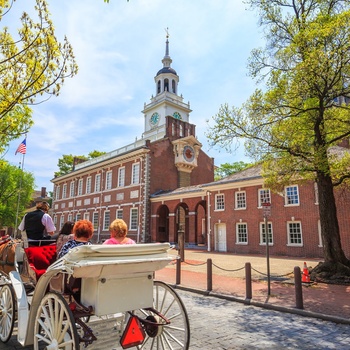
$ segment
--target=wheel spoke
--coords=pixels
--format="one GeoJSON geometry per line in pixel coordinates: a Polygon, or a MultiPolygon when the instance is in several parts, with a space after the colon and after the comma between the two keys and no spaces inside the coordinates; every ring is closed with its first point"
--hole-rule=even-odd
{"type": "Polygon", "coordinates": [[[14,325],[15,319],[15,298],[13,289],[11,285],[3,285],[0,290],[0,340],[5,343],[8,342],[11,337],[14,325]]]}

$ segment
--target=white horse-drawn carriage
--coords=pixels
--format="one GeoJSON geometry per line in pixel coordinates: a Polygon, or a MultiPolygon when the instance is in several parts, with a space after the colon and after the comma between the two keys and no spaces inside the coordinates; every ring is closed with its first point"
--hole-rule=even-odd
{"type": "MultiPolygon", "coordinates": [[[[91,349],[110,350],[119,348],[156,349],[188,349],[190,336],[188,317],[184,305],[175,291],[165,283],[154,281],[154,272],[163,268],[173,260],[173,256],[168,254],[170,247],[169,243],[126,245],[86,245],[75,248],[59,260],[55,260],[55,245],[40,246],[23,248],[23,242],[11,240],[8,244],[12,244],[12,249],[15,253],[12,271],[0,272],[0,340],[5,343],[10,339],[16,322],[18,342],[23,346],[33,345],[35,350],[43,349],[52,350],[56,349],[75,350],[87,347],[91,349]]],[[[2,262],[3,266],[8,264],[6,256],[2,262]]]]}

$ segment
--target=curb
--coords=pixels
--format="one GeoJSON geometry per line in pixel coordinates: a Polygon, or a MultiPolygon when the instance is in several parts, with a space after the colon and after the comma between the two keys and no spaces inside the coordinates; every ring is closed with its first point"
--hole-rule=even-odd
{"type": "Polygon", "coordinates": [[[255,301],[251,299],[244,299],[236,297],[229,295],[212,292],[193,288],[175,284],[169,284],[172,288],[190,292],[206,296],[210,296],[231,301],[243,303],[244,304],[282,312],[299,315],[306,317],[316,318],[322,320],[340,324],[350,324],[350,319],[318,313],[301,309],[286,307],[265,303],[255,301]]]}

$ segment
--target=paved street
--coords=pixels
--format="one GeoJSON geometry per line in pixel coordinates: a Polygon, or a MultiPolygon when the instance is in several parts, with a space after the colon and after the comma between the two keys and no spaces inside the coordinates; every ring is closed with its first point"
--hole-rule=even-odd
{"type": "MultiPolygon", "coordinates": [[[[199,294],[177,290],[187,308],[191,326],[191,342],[190,349],[210,350],[257,349],[315,349],[319,350],[328,349],[346,350],[350,349],[350,326],[320,320],[256,307],[213,297],[203,296],[199,294]]],[[[8,344],[0,344],[0,350],[24,349],[13,338],[8,344]]],[[[99,346],[97,342],[86,348],[90,350],[112,350],[99,346]]],[[[30,346],[25,349],[32,349],[30,346]]]]}

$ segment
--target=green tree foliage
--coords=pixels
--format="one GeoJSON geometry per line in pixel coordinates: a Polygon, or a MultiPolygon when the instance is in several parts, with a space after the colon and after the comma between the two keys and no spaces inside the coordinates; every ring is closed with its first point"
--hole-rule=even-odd
{"type": "Polygon", "coordinates": [[[55,172],[55,177],[61,176],[67,174],[73,170],[74,165],[90,159],[96,158],[106,153],[107,152],[103,152],[95,150],[89,153],[88,156],[78,156],[70,154],[68,155],[64,155],[58,160],[58,164],[59,171],[55,172]]]}
{"type": "MultiPolygon", "coordinates": [[[[33,123],[31,106],[44,101],[53,95],[57,96],[66,78],[74,76],[77,72],[77,67],[71,46],[65,37],[63,43],[58,42],[55,36],[54,27],[49,14],[46,0],[36,0],[35,12],[37,16],[36,20],[32,19],[27,13],[23,13],[19,21],[21,25],[16,36],[11,35],[10,28],[4,27],[0,32],[0,153],[4,150],[7,144],[29,130],[33,123]]],[[[16,3],[12,1],[0,0],[0,21],[6,19],[6,15],[16,3]]]]}
{"type": "Polygon", "coordinates": [[[225,177],[243,170],[251,166],[251,164],[243,162],[244,161],[237,161],[239,162],[229,163],[224,163],[215,169],[214,174],[215,180],[218,180],[225,177]]]}
{"type": "Polygon", "coordinates": [[[19,167],[11,165],[7,161],[0,160],[0,227],[5,226],[14,227],[16,222],[17,206],[18,208],[19,217],[21,217],[31,200],[31,197],[34,192],[34,178],[31,173],[22,171],[19,167]]]}
{"type": "Polygon", "coordinates": [[[349,260],[345,256],[341,246],[334,192],[334,186],[347,182],[350,176],[349,172],[350,158],[347,150],[338,147],[339,142],[350,137],[350,109],[348,104],[344,103],[344,97],[350,96],[350,2],[341,0],[247,0],[251,7],[259,12],[260,23],[266,30],[266,47],[254,50],[250,58],[249,65],[251,76],[266,85],[261,89],[257,89],[248,100],[239,108],[222,105],[217,115],[213,117],[215,125],[209,129],[208,136],[213,144],[230,148],[232,140],[244,139],[247,153],[257,160],[264,161],[264,175],[268,186],[277,189],[288,183],[301,179],[315,181],[318,187],[320,220],[325,263],[337,263],[350,266],[349,260]]]}

